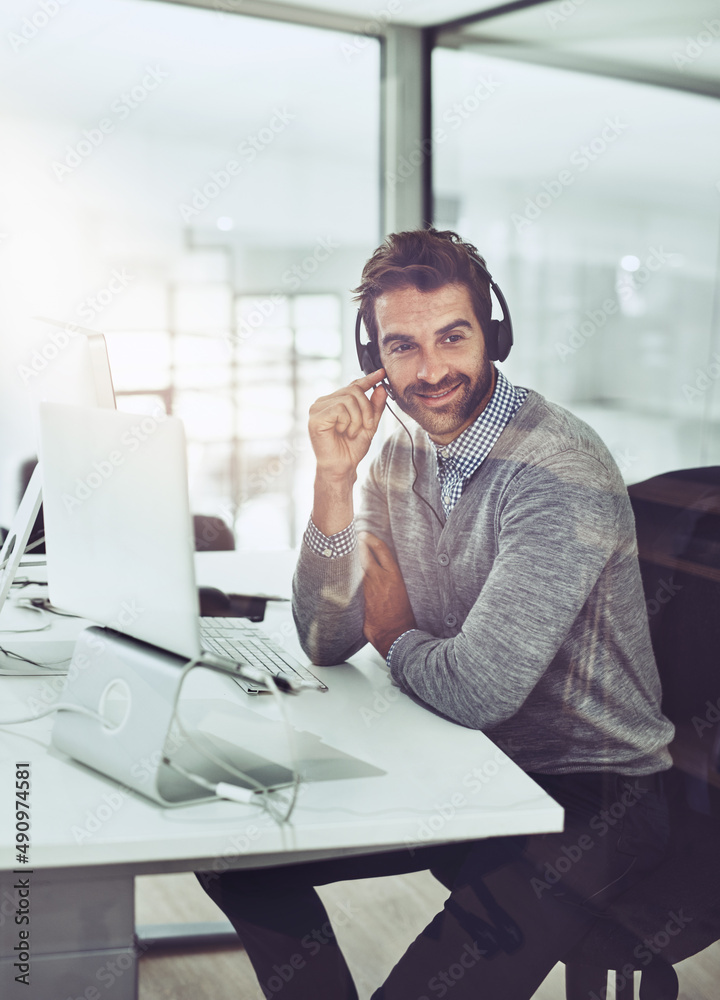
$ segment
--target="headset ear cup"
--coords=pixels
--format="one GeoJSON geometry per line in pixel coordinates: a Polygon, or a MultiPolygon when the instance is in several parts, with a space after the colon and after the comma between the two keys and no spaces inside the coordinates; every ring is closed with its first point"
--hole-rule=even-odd
{"type": "Polygon", "coordinates": [[[505,360],[508,356],[513,343],[512,329],[504,319],[501,321],[496,321],[498,324],[495,343],[496,351],[495,359],[501,362],[505,360]]]}
{"type": "MultiPolygon", "coordinates": [[[[371,341],[364,344],[361,341],[362,317],[361,311],[358,310],[355,327],[355,339],[356,351],[360,367],[364,374],[368,375],[382,367],[378,352],[374,350],[374,346],[371,341]]],[[[386,378],[381,384],[383,385],[389,398],[395,400],[395,395],[386,378]]]]}
{"type": "Polygon", "coordinates": [[[491,360],[504,361],[508,356],[513,343],[513,329],[510,314],[506,300],[499,286],[490,277],[490,287],[494,292],[502,312],[502,319],[491,321],[492,333],[492,353],[490,349],[490,344],[488,344],[488,352],[491,360]]]}
{"type": "Polygon", "coordinates": [[[490,320],[488,332],[485,339],[487,352],[489,360],[501,360],[499,357],[499,337],[501,324],[499,320],[490,320]]]}
{"type": "Polygon", "coordinates": [[[369,375],[380,366],[375,365],[369,345],[366,345],[362,353],[360,360],[361,364],[361,368],[364,374],[369,375]]]}

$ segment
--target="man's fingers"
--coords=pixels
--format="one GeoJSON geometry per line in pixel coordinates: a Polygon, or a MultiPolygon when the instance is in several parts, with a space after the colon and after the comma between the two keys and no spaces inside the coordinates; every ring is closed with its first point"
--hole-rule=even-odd
{"type": "Polygon", "coordinates": [[[320,397],[311,408],[311,419],[319,420],[324,424],[326,429],[337,424],[336,429],[343,433],[349,431],[351,437],[355,437],[362,427],[373,431],[377,428],[379,416],[374,403],[363,393],[357,384],[353,383],[325,397],[320,397]],[[347,412],[347,417],[343,415],[343,407],[347,412]]]}
{"type": "Polygon", "coordinates": [[[377,387],[373,392],[369,399],[357,384],[351,384],[345,391],[345,395],[350,394],[356,400],[362,411],[364,426],[369,430],[375,429],[378,421],[372,399],[377,391],[377,387]]]}
{"type": "Polygon", "coordinates": [[[375,371],[358,379],[354,380],[351,385],[357,386],[364,392],[366,392],[381,381],[385,376],[385,372],[384,368],[380,368],[375,371]]]}
{"type": "Polygon", "coordinates": [[[354,438],[360,431],[364,423],[364,414],[358,401],[353,394],[348,394],[342,397],[327,397],[327,404],[314,416],[318,423],[318,429],[326,431],[337,431],[354,438]]]}
{"type": "Polygon", "coordinates": [[[385,406],[386,401],[388,397],[387,391],[383,385],[376,386],[371,395],[369,401],[372,411],[372,422],[369,427],[377,428],[385,406]]]}

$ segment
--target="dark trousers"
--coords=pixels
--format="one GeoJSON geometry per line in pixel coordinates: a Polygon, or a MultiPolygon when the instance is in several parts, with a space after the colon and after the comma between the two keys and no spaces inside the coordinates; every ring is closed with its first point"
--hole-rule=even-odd
{"type": "Polygon", "coordinates": [[[528,1000],[553,966],[584,936],[609,902],[662,859],[668,838],[667,809],[661,775],[633,777],[597,773],[534,777],[565,809],[565,831],[559,834],[496,838],[273,868],[197,874],[201,884],[233,923],[252,963],[266,998],[281,996],[281,1000],[356,1000],[358,995],[324,907],[314,887],[336,881],[429,869],[450,891],[444,906],[406,951],[371,1000],[431,1000],[449,995],[452,1000],[528,1000]]]}

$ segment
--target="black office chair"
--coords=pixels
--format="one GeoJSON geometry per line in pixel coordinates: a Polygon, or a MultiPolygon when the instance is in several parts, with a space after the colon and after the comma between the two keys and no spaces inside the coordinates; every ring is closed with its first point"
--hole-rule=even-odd
{"type": "Polygon", "coordinates": [[[633,970],[641,970],[640,1000],[677,1000],[679,989],[674,964],[702,950],[720,938],[720,468],[712,467],[669,472],[628,488],[636,519],[641,570],[654,649],[663,685],[663,711],[676,724],[676,736],[671,747],[674,766],[668,777],[671,827],[670,851],[660,866],[615,900],[579,945],[566,956],[566,1000],[606,1000],[607,970],[615,970],[616,1000],[633,1000],[633,970]]]}
{"type": "Polygon", "coordinates": [[[226,551],[235,549],[235,540],[232,530],[220,517],[205,515],[193,515],[195,551],[226,551]]]}

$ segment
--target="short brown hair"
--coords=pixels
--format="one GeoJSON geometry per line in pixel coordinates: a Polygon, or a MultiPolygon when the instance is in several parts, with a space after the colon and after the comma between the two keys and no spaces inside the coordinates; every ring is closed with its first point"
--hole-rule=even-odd
{"type": "Polygon", "coordinates": [[[453,231],[440,231],[431,228],[390,234],[366,262],[360,285],[353,291],[367,331],[372,342],[377,345],[377,327],[375,311],[375,300],[387,291],[412,285],[422,291],[431,291],[452,283],[465,285],[469,291],[474,311],[483,332],[487,336],[492,310],[489,281],[478,267],[478,262],[485,269],[485,262],[474,245],[464,241],[453,231]]]}

